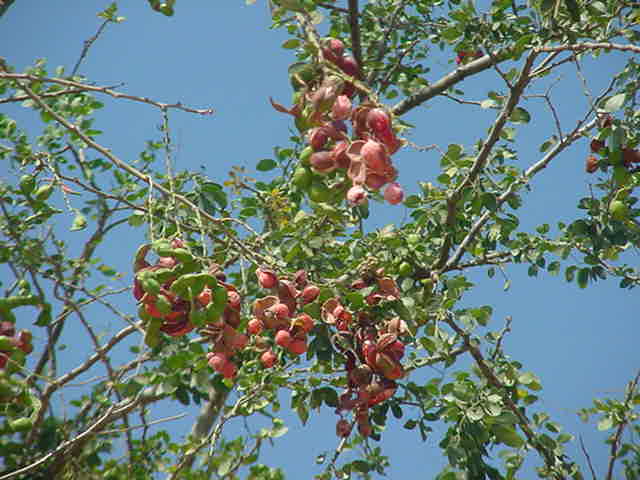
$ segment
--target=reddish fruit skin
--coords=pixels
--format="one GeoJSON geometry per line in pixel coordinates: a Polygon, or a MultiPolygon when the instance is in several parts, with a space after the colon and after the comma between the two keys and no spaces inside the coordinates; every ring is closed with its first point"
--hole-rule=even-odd
{"type": "Polygon", "coordinates": [[[376,134],[381,135],[389,134],[391,131],[391,121],[389,115],[383,110],[379,108],[375,108],[370,110],[367,114],[366,120],[367,126],[370,130],[376,134]]]}
{"type": "Polygon", "coordinates": [[[210,367],[214,370],[219,373],[224,369],[228,362],[227,358],[224,354],[220,353],[215,353],[208,358],[208,363],[210,367]]]}
{"type": "Polygon", "coordinates": [[[229,379],[233,378],[236,376],[237,372],[237,367],[233,362],[229,361],[226,364],[220,372],[223,376],[224,378],[229,379]]]}
{"type": "Polygon", "coordinates": [[[212,290],[207,287],[203,289],[203,290],[197,297],[198,301],[201,305],[201,306],[205,307],[211,302],[212,296],[211,291],[212,290]]]}
{"type": "Polygon", "coordinates": [[[595,139],[593,139],[590,143],[590,148],[591,152],[596,153],[597,153],[606,146],[605,142],[601,140],[595,139]]]}
{"type": "Polygon", "coordinates": [[[302,340],[292,340],[288,347],[288,350],[292,353],[296,355],[300,355],[304,354],[307,350],[307,345],[306,341],[302,340]]]}
{"type": "Polygon", "coordinates": [[[270,289],[276,286],[278,281],[275,273],[269,270],[258,269],[256,272],[257,278],[258,276],[258,281],[262,288],[270,289]]]}
{"type": "Polygon", "coordinates": [[[287,305],[283,303],[278,303],[269,308],[268,311],[278,319],[289,319],[291,315],[289,309],[287,305]]]}
{"type": "Polygon", "coordinates": [[[0,335],[11,337],[15,335],[15,327],[13,323],[8,321],[2,321],[4,322],[0,322],[0,335]]]}
{"type": "Polygon", "coordinates": [[[596,157],[592,155],[587,158],[586,162],[585,169],[587,173],[594,173],[598,168],[598,161],[596,157]]]}
{"type": "Polygon", "coordinates": [[[292,338],[290,334],[287,330],[281,330],[276,333],[275,338],[275,342],[279,345],[284,348],[288,348],[291,344],[292,342],[292,338]]]}
{"type": "Polygon", "coordinates": [[[271,368],[275,365],[277,361],[277,357],[273,351],[271,350],[267,350],[261,355],[260,360],[264,368],[271,368]]]}
{"type": "Polygon", "coordinates": [[[300,321],[302,330],[306,333],[310,332],[313,328],[315,324],[313,318],[309,315],[305,313],[301,313],[296,319],[300,321]]]}
{"type": "Polygon", "coordinates": [[[325,39],[324,45],[322,49],[322,53],[325,59],[337,65],[344,52],[344,45],[342,41],[338,39],[333,38],[325,39]]]}
{"type": "Polygon", "coordinates": [[[313,170],[319,173],[329,173],[336,169],[337,165],[335,164],[334,157],[330,151],[317,151],[311,155],[310,159],[310,163],[313,170]]]}
{"type": "Polygon", "coordinates": [[[351,432],[352,428],[350,424],[347,420],[343,419],[341,419],[337,422],[336,427],[336,434],[338,437],[345,438],[349,436],[351,432]]]}
{"type": "Polygon", "coordinates": [[[232,309],[239,310],[240,308],[241,298],[239,294],[235,291],[234,290],[230,290],[229,292],[228,290],[228,306],[232,308],[232,309]]]}
{"type": "Polygon", "coordinates": [[[368,194],[366,190],[362,186],[358,185],[353,185],[348,191],[346,196],[349,203],[353,205],[361,205],[366,203],[367,201],[368,194]]]}
{"type": "Polygon", "coordinates": [[[398,204],[402,202],[404,198],[404,192],[401,186],[397,182],[393,182],[387,186],[384,193],[384,197],[390,204],[394,205],[398,204]]]}
{"type": "Polygon", "coordinates": [[[339,95],[334,103],[332,107],[332,118],[336,120],[346,120],[350,116],[351,112],[352,104],[350,99],[345,95],[339,95]]]}
{"type": "Polygon", "coordinates": [[[248,333],[252,335],[257,335],[261,333],[264,329],[264,325],[263,322],[256,318],[252,318],[248,323],[247,328],[248,333]]]}
{"type": "Polygon", "coordinates": [[[241,350],[241,349],[245,348],[248,342],[248,338],[245,334],[237,333],[233,339],[233,348],[237,350],[241,350]]]}
{"type": "Polygon", "coordinates": [[[316,285],[307,285],[302,291],[300,295],[303,305],[313,302],[319,296],[320,290],[316,285]]]}

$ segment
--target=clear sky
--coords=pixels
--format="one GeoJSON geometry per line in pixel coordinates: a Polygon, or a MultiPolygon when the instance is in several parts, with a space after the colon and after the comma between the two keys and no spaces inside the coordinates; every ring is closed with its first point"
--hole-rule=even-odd
{"type": "MultiPolygon", "coordinates": [[[[264,0],[248,7],[242,0],[210,1],[178,1],[176,15],[171,19],[151,11],[146,2],[121,2],[120,13],[127,21],[109,27],[92,48],[80,71],[99,85],[121,85],[120,91],[168,102],[180,101],[196,108],[214,107],[215,114],[206,118],[175,111],[170,117],[176,147],[176,169],[204,169],[211,178],[222,184],[233,165],[243,166],[260,178],[254,167],[257,160],[271,156],[274,145],[287,146],[291,118],[273,111],[268,96],[288,105],[291,96],[286,67],[295,60],[292,53],[279,47],[287,39],[285,32],[270,30],[269,12],[264,0]]],[[[493,305],[492,330],[503,324],[505,316],[513,317],[512,333],[504,340],[508,353],[542,378],[541,408],[573,434],[582,436],[596,468],[603,472],[608,453],[593,425],[582,425],[575,412],[591,405],[592,397],[621,396],[626,382],[634,375],[640,365],[637,344],[640,337],[638,292],[619,290],[617,280],[603,281],[585,290],[544,273],[533,279],[526,276],[527,265],[506,268],[512,287],[505,293],[500,273],[490,280],[481,270],[469,275],[478,286],[461,302],[465,306],[493,305]]],[[[95,15],[110,2],[70,0],[59,2],[19,0],[0,21],[1,55],[19,71],[39,58],[46,58],[52,72],[58,64],[72,70],[85,40],[93,35],[102,21],[95,15]]],[[[591,178],[583,171],[589,143],[587,138],[565,153],[532,183],[532,191],[524,194],[521,229],[530,230],[544,222],[570,221],[578,216],[577,199],[588,195],[591,178]]],[[[406,115],[417,127],[409,136],[416,144],[446,146],[452,142],[469,146],[483,136],[496,112],[457,104],[441,97],[406,115]]],[[[271,466],[282,466],[289,479],[308,478],[317,471],[315,456],[338,445],[333,431],[336,416],[327,409],[312,415],[307,428],[286,412],[289,402],[284,396],[282,409],[291,431],[262,459],[271,466]]],[[[103,98],[107,106],[97,114],[97,127],[105,133],[98,139],[123,159],[135,159],[147,139],[158,138],[159,112],[151,106],[103,98]]],[[[444,463],[435,436],[422,444],[417,433],[402,430],[403,421],[393,424],[383,436],[383,452],[391,457],[390,478],[432,478],[444,463]]],[[[531,97],[524,103],[533,115],[532,122],[517,133],[522,167],[538,160],[538,146],[554,131],[553,121],[541,101],[531,97]]],[[[547,81],[568,130],[583,113],[586,101],[574,69],[570,66],[547,81]]],[[[417,191],[416,180],[435,182],[439,158],[436,152],[421,153],[404,149],[394,156],[401,182],[409,192],[417,191]]],[[[100,256],[126,274],[142,232],[121,230],[119,240],[101,247],[100,256]]],[[[623,62],[620,54],[604,57],[596,67],[589,61],[584,66],[590,87],[597,94],[623,62]]],[[[465,80],[461,87],[472,100],[482,100],[497,83],[494,71],[465,80]]],[[[406,218],[406,208],[374,204],[369,229],[406,218]]],[[[452,68],[453,53],[434,51],[429,79],[433,81],[452,68]]],[[[0,105],[0,110],[37,129],[38,116],[15,105],[0,105]]],[[[178,434],[187,433],[196,410],[188,409],[189,416],[167,427],[178,434]]],[[[164,403],[158,417],[171,415],[184,408],[180,403],[164,403]]],[[[67,342],[75,352],[68,359],[82,359],[84,354],[69,336],[67,342]]],[[[570,455],[584,465],[584,459],[573,442],[569,447],[570,455]]],[[[412,380],[440,374],[436,370],[427,370],[412,380]]],[[[133,314],[136,306],[122,302],[122,307],[133,314]]],[[[128,358],[125,350],[117,358],[123,362],[128,358]]],[[[8,167],[0,164],[2,176],[8,167]]]]}

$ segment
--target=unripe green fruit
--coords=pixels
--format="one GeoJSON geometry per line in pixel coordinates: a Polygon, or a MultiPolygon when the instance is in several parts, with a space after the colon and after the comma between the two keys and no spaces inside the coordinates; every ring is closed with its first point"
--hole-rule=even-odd
{"type": "Polygon", "coordinates": [[[307,190],[311,186],[313,177],[312,172],[308,169],[304,167],[298,167],[295,171],[293,175],[292,181],[295,186],[302,190],[307,190]]]}
{"type": "Polygon", "coordinates": [[[13,350],[15,347],[11,341],[11,338],[6,336],[0,336],[0,351],[8,352],[13,350]]]}
{"type": "Polygon", "coordinates": [[[613,174],[613,180],[617,186],[623,186],[629,183],[631,175],[625,166],[619,165],[614,167],[613,174]]]}
{"type": "Polygon", "coordinates": [[[34,189],[36,184],[35,177],[32,175],[23,175],[20,180],[19,185],[21,192],[26,195],[31,193],[34,189]]]}
{"type": "Polygon", "coordinates": [[[313,148],[310,146],[306,146],[302,151],[299,159],[301,164],[307,166],[311,165],[310,164],[310,158],[313,153],[313,148]]]}
{"type": "Polygon", "coordinates": [[[408,276],[412,274],[413,273],[413,269],[410,263],[409,263],[405,261],[400,264],[399,269],[399,274],[403,276],[408,276]]]}
{"type": "Polygon", "coordinates": [[[331,199],[332,195],[331,191],[324,183],[318,182],[312,183],[308,193],[311,200],[318,203],[322,203],[327,202],[331,199]]]}
{"type": "Polygon", "coordinates": [[[36,200],[41,201],[45,201],[49,198],[52,193],[54,188],[52,184],[47,184],[40,187],[35,191],[34,196],[36,200]]]}
{"type": "Polygon", "coordinates": [[[151,348],[157,347],[160,342],[160,328],[163,322],[159,319],[153,319],[147,323],[145,332],[144,341],[147,346],[151,348]]]}
{"type": "Polygon", "coordinates": [[[31,418],[26,417],[22,417],[13,420],[9,422],[9,426],[12,431],[17,432],[24,432],[29,430],[33,428],[33,422],[31,418]]]}
{"type": "Polygon", "coordinates": [[[407,242],[412,245],[415,245],[419,243],[420,241],[421,240],[419,235],[414,233],[407,235],[407,242]]]}
{"type": "Polygon", "coordinates": [[[611,202],[609,208],[609,212],[615,220],[623,220],[627,218],[629,214],[629,210],[626,204],[619,200],[615,200],[611,202]]]}

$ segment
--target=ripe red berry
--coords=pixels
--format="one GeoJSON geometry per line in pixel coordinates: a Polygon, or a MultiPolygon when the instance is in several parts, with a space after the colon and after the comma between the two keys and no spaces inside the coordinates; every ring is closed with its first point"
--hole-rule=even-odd
{"type": "Polygon", "coordinates": [[[336,434],[338,437],[345,438],[349,436],[351,432],[352,428],[350,423],[346,420],[345,419],[341,419],[337,422],[336,427],[336,434]]]}
{"type": "Polygon", "coordinates": [[[237,373],[237,367],[233,362],[229,361],[225,364],[225,365],[220,373],[222,374],[224,378],[230,379],[235,377],[237,373]]]}
{"type": "Polygon", "coordinates": [[[269,289],[275,287],[277,284],[277,276],[273,271],[265,269],[259,269],[255,272],[258,278],[258,281],[262,288],[266,288],[269,289]]]}
{"type": "Polygon", "coordinates": [[[313,329],[315,323],[312,317],[305,313],[301,313],[296,319],[296,323],[300,325],[301,329],[306,333],[307,333],[313,329]]]}
{"type": "Polygon", "coordinates": [[[248,322],[247,329],[248,333],[252,335],[256,335],[260,334],[263,330],[264,329],[264,325],[262,321],[257,318],[253,318],[248,322]]]}
{"type": "Polygon", "coordinates": [[[275,364],[277,361],[277,357],[273,351],[271,350],[267,350],[261,355],[260,360],[262,364],[265,368],[272,368],[275,364]]]}
{"type": "Polygon", "coordinates": [[[288,348],[292,342],[292,338],[290,334],[287,330],[281,330],[276,333],[275,340],[276,344],[277,344],[284,348],[288,348]]]}
{"type": "Polygon", "coordinates": [[[319,296],[320,290],[316,285],[307,285],[302,291],[300,295],[303,305],[305,305],[312,302],[319,296]]]}
{"type": "Polygon", "coordinates": [[[300,355],[304,354],[307,350],[307,344],[305,340],[303,340],[293,339],[288,346],[288,350],[292,353],[296,355],[300,355]]]}
{"type": "Polygon", "coordinates": [[[218,373],[222,373],[222,371],[225,367],[228,362],[227,356],[222,353],[215,353],[208,358],[208,363],[210,367],[218,373]]]}

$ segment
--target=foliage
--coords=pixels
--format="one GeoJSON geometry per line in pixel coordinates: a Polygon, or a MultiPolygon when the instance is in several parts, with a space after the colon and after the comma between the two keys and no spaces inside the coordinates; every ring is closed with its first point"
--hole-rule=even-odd
{"type": "MultiPolygon", "coordinates": [[[[632,1],[539,0],[524,6],[510,0],[496,0],[484,6],[453,0],[404,0],[356,1],[275,0],[269,4],[274,26],[288,32],[293,94],[290,108],[272,100],[274,114],[291,115],[293,133],[287,145],[274,147],[274,157],[255,162],[268,179],[256,182],[240,165],[225,179],[174,169],[170,115],[175,109],[206,116],[213,111],[165,103],[102,86],[76,73],[91,46],[109,24],[123,22],[115,2],[98,15],[103,21],[70,75],[60,66],[52,75],[42,59],[20,73],[3,61],[0,67],[0,103],[18,102],[40,116],[41,130],[35,135],[10,116],[0,112],[0,157],[11,176],[0,183],[2,292],[0,303],[0,448],[5,478],[149,478],[162,471],[170,478],[219,478],[282,479],[285,473],[260,456],[263,445],[285,435],[288,427],[278,418],[283,391],[291,393],[291,407],[304,425],[322,404],[336,411],[338,447],[316,460],[325,470],[317,478],[371,478],[384,474],[391,460],[383,453],[386,424],[398,421],[424,441],[443,425],[439,446],[450,464],[437,478],[516,478],[527,457],[536,456],[540,478],[582,478],[586,474],[564,449],[574,438],[540,409],[541,380],[506,353],[501,343],[513,325],[496,325],[491,305],[462,308],[460,298],[474,287],[468,272],[481,269],[490,277],[510,264],[527,264],[529,276],[560,273],[583,288],[612,277],[627,291],[640,285],[630,252],[640,246],[640,209],[634,190],[640,183],[640,117],[637,110],[639,10],[632,1]],[[420,181],[417,193],[405,196],[391,157],[416,146],[406,139],[414,128],[402,116],[438,96],[495,113],[485,138],[469,145],[452,144],[441,150],[438,182],[420,181]],[[579,66],[588,57],[604,63],[612,52],[624,52],[626,64],[604,91],[590,97],[590,106],[571,130],[561,128],[560,114],[548,91],[541,96],[555,120],[555,129],[539,147],[539,158],[525,167],[517,139],[536,118],[522,106],[528,92],[566,62],[579,66]],[[520,228],[523,192],[574,144],[592,139],[585,169],[594,175],[593,190],[575,202],[583,214],[567,223],[539,225],[532,233],[520,228]],[[98,114],[106,99],[150,104],[159,111],[161,131],[134,160],[126,161],[102,143],[98,114]],[[164,430],[149,435],[148,409],[162,400],[203,406],[190,435],[181,442],[164,430]],[[137,253],[130,251],[134,275],[119,273],[98,251],[124,229],[143,229],[146,237],[137,253]],[[58,372],[58,351],[82,328],[95,352],[67,371],[58,372]],[[485,101],[471,101],[459,90],[462,79],[488,71],[498,73],[485,101]],[[407,206],[408,220],[380,228],[370,228],[380,202],[407,206]],[[230,419],[269,420],[258,430],[231,437],[223,434],[230,419]],[[434,365],[459,367],[454,375],[417,382],[408,373],[434,365]],[[431,81],[426,60],[440,51],[451,57],[451,72],[431,81]],[[65,393],[86,372],[99,376],[78,393],[65,393]],[[52,413],[63,392],[73,408],[69,417],[52,413]],[[125,438],[125,458],[111,446],[115,438],[125,438]],[[359,459],[341,462],[342,451],[360,451],[359,459]],[[37,309],[34,322],[26,321],[28,308],[37,309]],[[118,333],[105,335],[106,325],[118,325],[118,333]],[[489,457],[499,447],[501,463],[489,457]],[[46,340],[33,348],[32,335],[46,340]]],[[[639,478],[640,448],[625,432],[639,432],[637,375],[621,399],[606,398],[581,412],[585,420],[596,414],[598,430],[609,431],[610,461],[603,478],[612,479],[618,459],[627,478],[639,478]]],[[[149,0],[150,14],[179,15],[180,2],[149,0]]]]}

